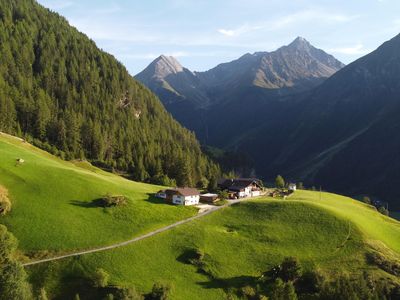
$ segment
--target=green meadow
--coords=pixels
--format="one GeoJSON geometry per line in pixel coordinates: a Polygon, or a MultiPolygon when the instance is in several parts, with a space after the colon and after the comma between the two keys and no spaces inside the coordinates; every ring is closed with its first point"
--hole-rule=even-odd
{"type": "Polygon", "coordinates": [[[382,277],[391,276],[366,263],[366,253],[382,243],[376,240],[377,231],[370,228],[379,227],[382,234],[387,237],[385,244],[391,249],[388,255],[398,255],[398,243],[400,239],[400,223],[383,217],[369,207],[345,197],[324,193],[321,201],[318,193],[298,191],[289,200],[257,199],[241,203],[214,213],[196,221],[131,245],[110,251],[82,256],[76,258],[29,267],[33,281],[38,285],[46,281],[46,289],[58,294],[67,295],[78,289],[79,281],[74,286],[73,279],[90,277],[90,269],[103,268],[110,274],[112,284],[123,286],[134,286],[142,292],[149,292],[154,282],[170,283],[173,287],[172,299],[224,299],[227,291],[245,286],[253,282],[264,272],[280,262],[287,256],[294,256],[298,258],[305,269],[318,269],[333,279],[338,273],[358,274],[365,270],[382,277]],[[186,258],[195,250],[199,250],[206,255],[207,274],[200,272],[195,266],[188,264],[186,258]],[[363,226],[364,218],[370,218],[370,226],[363,226]],[[365,217],[352,216],[360,213],[365,217]]]}
{"type": "Polygon", "coordinates": [[[158,205],[149,195],[161,188],[156,186],[130,181],[113,174],[102,171],[85,162],[66,162],[38,149],[27,143],[13,137],[1,133],[0,138],[0,184],[6,187],[9,191],[13,207],[10,214],[0,219],[17,238],[23,251],[30,252],[36,251],[67,252],[78,249],[83,249],[106,245],[125,240],[190,216],[196,213],[196,209],[192,208],[163,205],[158,205]],[[108,193],[127,196],[128,204],[122,207],[106,208],[99,207],[92,203],[108,193]],[[17,164],[19,158],[23,159],[25,163],[17,164]]]}

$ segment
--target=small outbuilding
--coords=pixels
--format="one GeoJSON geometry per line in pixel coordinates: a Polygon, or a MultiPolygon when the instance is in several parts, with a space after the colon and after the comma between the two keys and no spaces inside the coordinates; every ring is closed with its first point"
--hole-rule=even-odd
{"type": "Polygon", "coordinates": [[[216,194],[211,193],[208,193],[200,195],[200,200],[201,202],[210,203],[214,203],[218,201],[219,199],[218,200],[218,195],[216,194]]]}

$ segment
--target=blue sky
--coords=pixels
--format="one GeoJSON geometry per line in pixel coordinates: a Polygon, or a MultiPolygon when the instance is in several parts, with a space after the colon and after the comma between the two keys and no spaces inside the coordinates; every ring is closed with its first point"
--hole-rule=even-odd
{"type": "Polygon", "coordinates": [[[185,66],[192,70],[201,71],[206,70],[222,62],[230,61],[248,52],[271,51],[290,42],[298,36],[304,37],[315,46],[329,52],[346,64],[372,51],[385,41],[400,33],[400,0],[206,0],[38,0],[41,4],[61,14],[74,26],[94,40],[100,48],[112,54],[127,67],[132,75],[138,73],[160,54],[173,55],[185,66]]]}

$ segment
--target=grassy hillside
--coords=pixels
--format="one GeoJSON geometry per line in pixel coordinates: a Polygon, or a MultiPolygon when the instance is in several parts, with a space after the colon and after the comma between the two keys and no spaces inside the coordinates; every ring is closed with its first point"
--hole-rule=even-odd
{"type": "Polygon", "coordinates": [[[5,224],[20,242],[20,248],[25,251],[51,251],[64,252],[72,250],[110,244],[117,241],[122,241],[139,234],[194,214],[196,210],[192,208],[179,207],[157,204],[149,200],[149,194],[157,191],[160,187],[126,180],[118,176],[104,172],[84,162],[65,162],[18,139],[0,133],[0,184],[4,186],[9,190],[13,206],[12,212],[8,216],[0,218],[0,222],[5,224]],[[128,198],[128,203],[125,207],[105,208],[94,206],[92,202],[108,193],[124,195],[128,198]],[[20,165],[15,164],[19,157],[26,161],[20,165]]]}
{"type": "Polygon", "coordinates": [[[296,256],[306,269],[319,269],[331,278],[335,278],[335,274],[346,272],[352,274],[367,270],[379,277],[390,278],[394,277],[366,263],[366,253],[372,249],[371,245],[377,247],[389,255],[397,256],[400,252],[400,223],[379,214],[369,207],[346,197],[326,193],[322,193],[322,201],[318,192],[299,191],[289,200],[257,199],[224,209],[202,219],[129,246],[108,252],[93,254],[63,261],[30,267],[32,279],[40,286],[44,282],[48,290],[66,295],[70,292],[72,296],[79,288],[73,282],[78,278],[90,276],[91,270],[101,267],[111,274],[112,284],[135,287],[144,292],[148,292],[154,282],[158,281],[171,283],[174,288],[172,299],[224,299],[225,292],[233,288],[239,288],[255,281],[264,271],[281,262],[285,256],[296,256]],[[205,259],[208,275],[197,271],[196,267],[187,263],[185,258],[191,255],[194,250],[199,250],[206,254],[205,259]],[[389,248],[382,250],[383,242],[389,248]]]}
{"type": "MultiPolygon", "coordinates": [[[[31,280],[36,289],[44,286],[50,296],[59,299],[71,299],[77,291],[86,299],[97,299],[87,280],[97,268],[104,268],[111,276],[111,284],[128,287],[134,286],[142,292],[149,292],[154,282],[167,282],[174,286],[172,299],[224,299],[226,292],[253,283],[264,272],[282,261],[285,256],[297,256],[305,270],[319,269],[329,278],[333,278],[339,273],[359,274],[366,270],[375,276],[387,280],[394,277],[375,266],[367,264],[366,253],[377,250],[390,259],[397,259],[400,255],[400,223],[379,213],[372,207],[346,197],[332,194],[307,191],[298,191],[287,200],[280,200],[269,198],[256,199],[226,208],[197,220],[131,245],[113,250],[27,267],[31,280]],[[188,263],[188,258],[198,251],[204,253],[204,271],[200,273],[197,267],[188,263]]],[[[70,252],[76,249],[90,248],[107,245],[130,238],[195,214],[195,209],[168,205],[152,200],[148,195],[161,187],[133,182],[100,170],[85,162],[69,162],[63,161],[21,140],[4,134],[0,134],[0,183],[9,190],[13,206],[12,213],[0,219],[20,241],[20,249],[27,254],[42,256],[55,254],[46,252],[70,252]],[[126,195],[128,203],[125,207],[105,208],[97,207],[91,202],[107,193],[126,195]],[[18,158],[25,159],[23,164],[15,164],[18,158]]]]}

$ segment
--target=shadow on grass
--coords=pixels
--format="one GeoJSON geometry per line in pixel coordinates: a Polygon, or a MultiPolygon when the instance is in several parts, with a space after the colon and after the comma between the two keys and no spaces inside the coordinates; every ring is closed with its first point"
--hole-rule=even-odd
{"type": "Polygon", "coordinates": [[[90,202],[78,200],[71,200],[70,203],[72,205],[87,208],[104,208],[104,203],[103,199],[100,198],[98,199],[93,200],[90,202]]]}
{"type": "Polygon", "coordinates": [[[199,258],[198,250],[196,249],[186,249],[183,253],[176,258],[177,261],[181,263],[188,264],[192,264],[192,261],[199,258]]]}
{"type": "Polygon", "coordinates": [[[156,197],[154,193],[147,193],[148,197],[146,200],[146,201],[151,203],[153,204],[157,204],[162,205],[160,204],[169,205],[166,201],[167,200],[156,197]]]}
{"type": "Polygon", "coordinates": [[[239,289],[246,286],[250,286],[254,285],[258,278],[257,277],[247,276],[237,276],[239,277],[234,277],[222,279],[214,278],[209,281],[205,282],[198,282],[199,285],[207,289],[218,289],[223,288],[221,289],[228,290],[233,288],[235,289],[239,289]]]}

